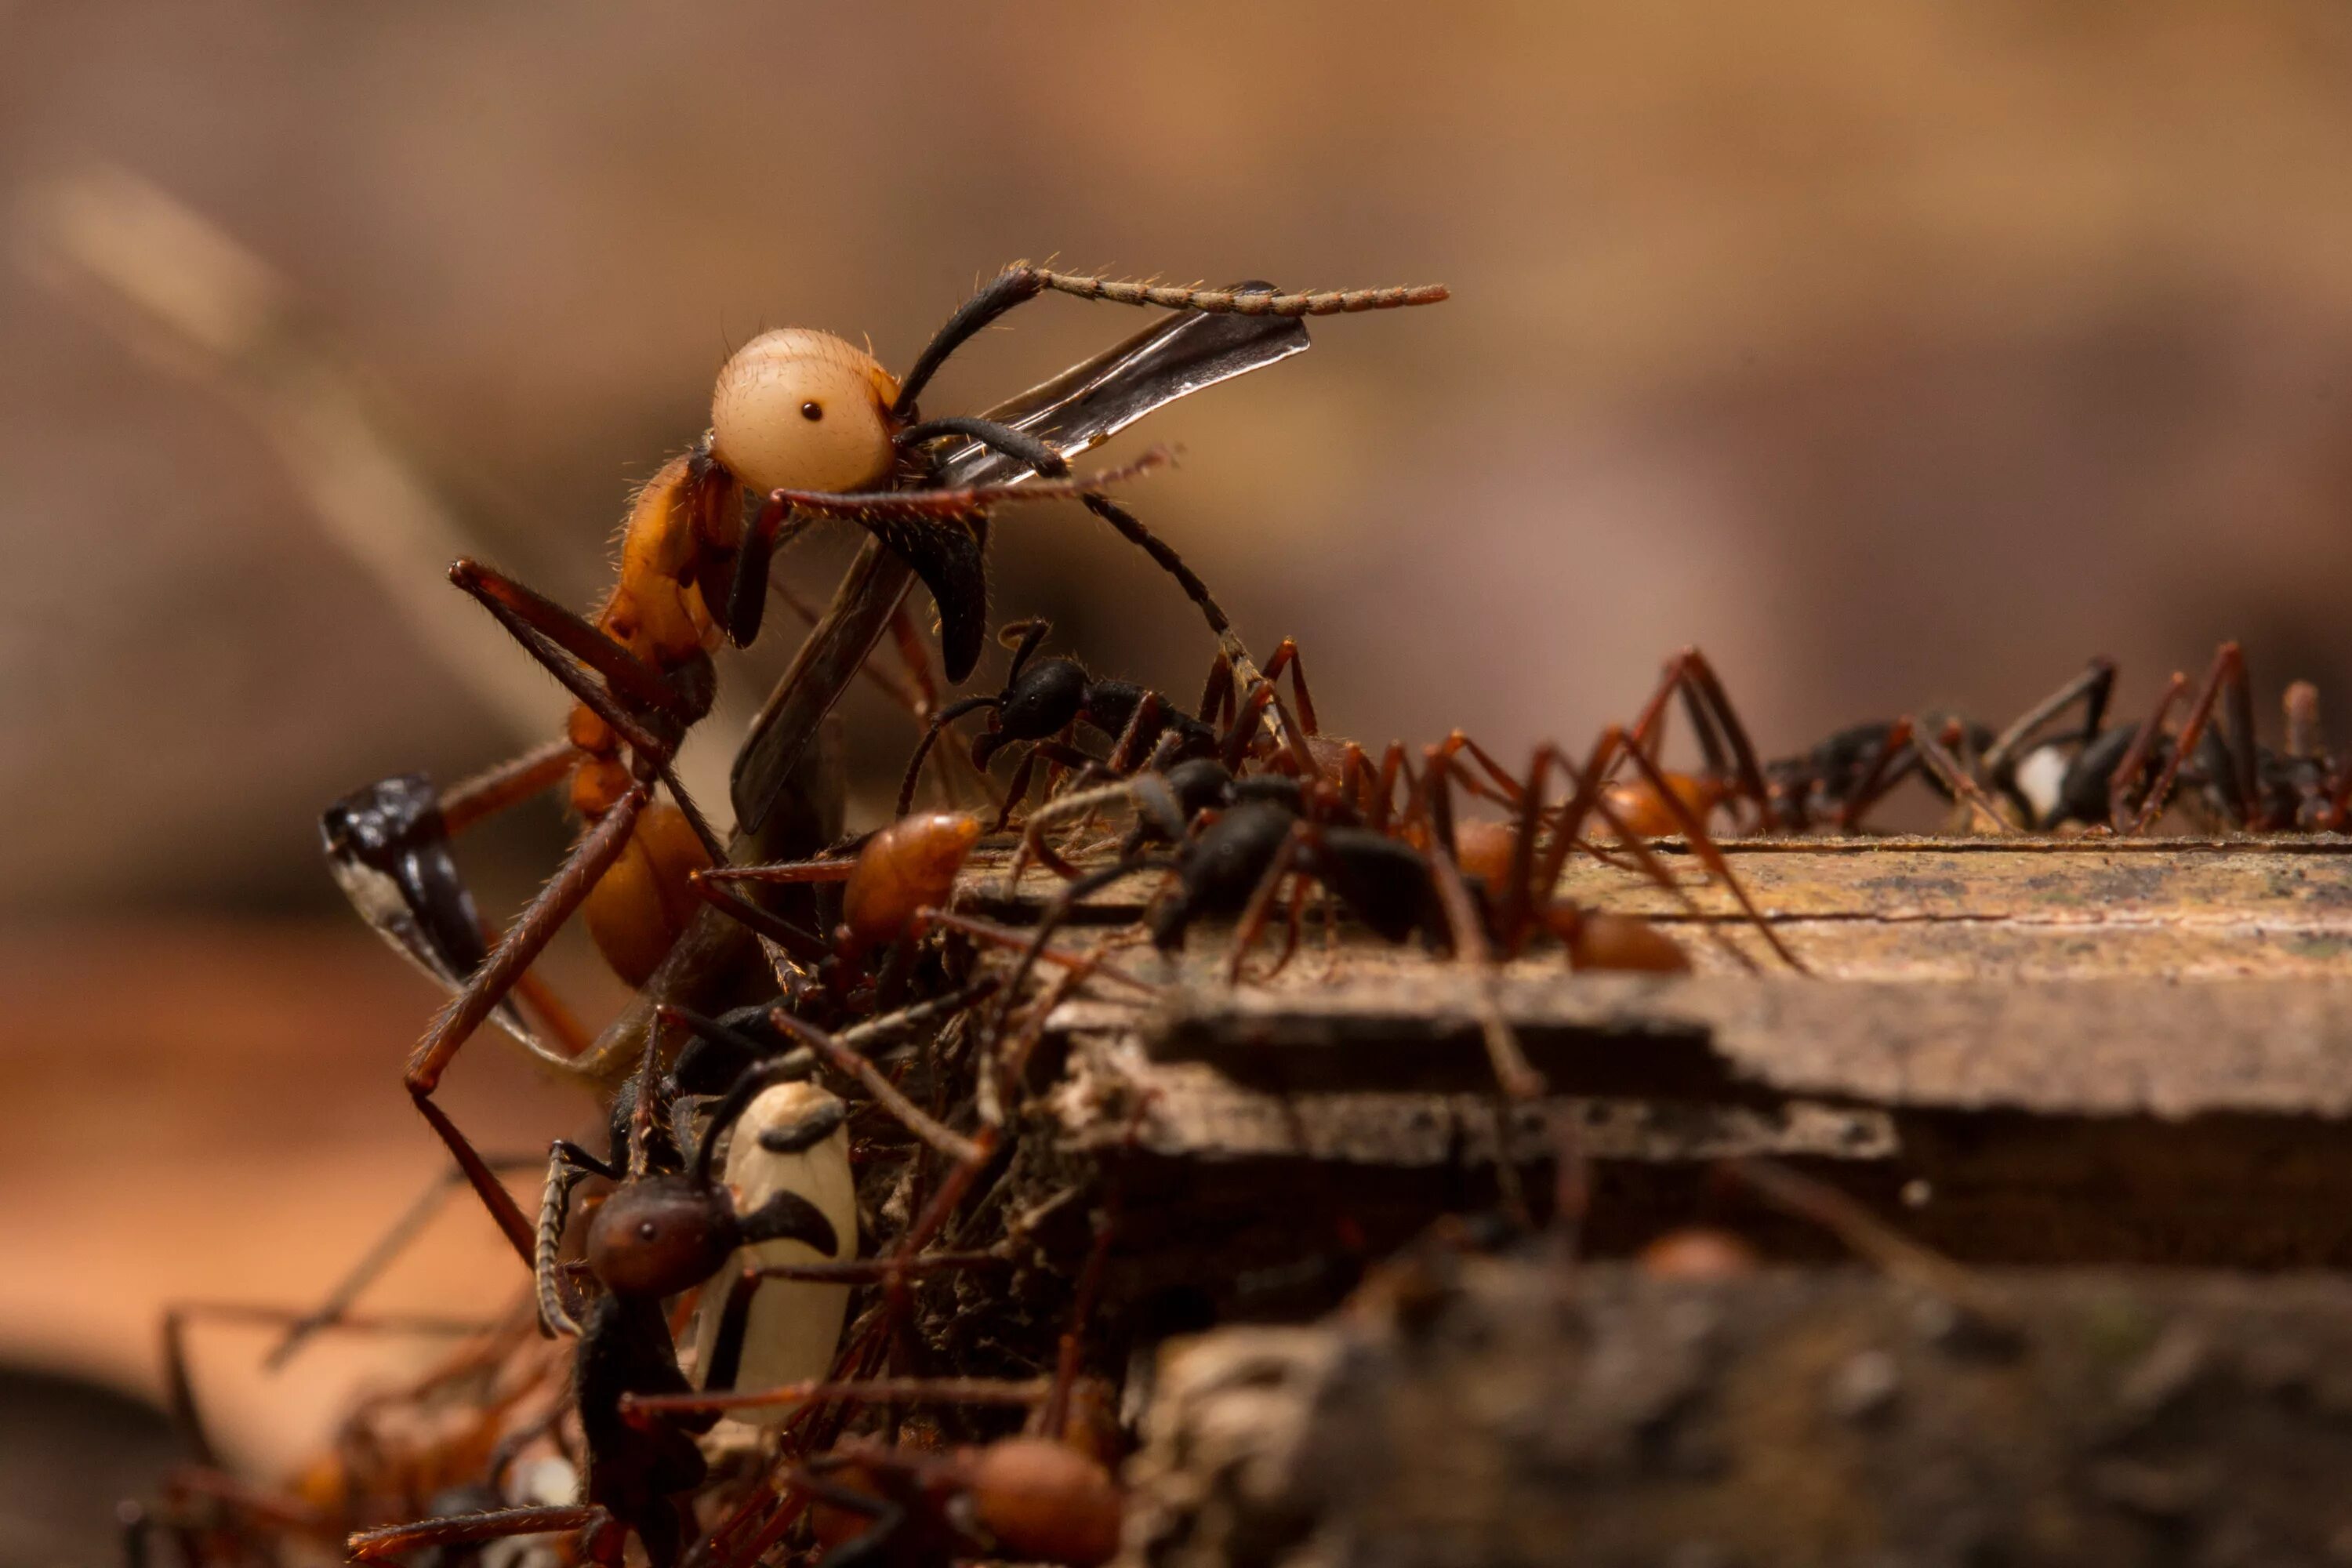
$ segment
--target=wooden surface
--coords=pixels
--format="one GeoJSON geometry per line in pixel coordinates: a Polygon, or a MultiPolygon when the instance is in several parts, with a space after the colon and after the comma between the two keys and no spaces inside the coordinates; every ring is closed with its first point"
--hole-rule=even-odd
{"type": "Polygon", "coordinates": [[[1846,1565],[2330,1563],[2352,1551],[2352,1287],[2339,1280],[2051,1274],[1982,1276],[1974,1283],[1999,1309],[1990,1319],[1858,1269],[1769,1272],[1712,1283],[1659,1281],[1622,1268],[1567,1268],[1538,1249],[1518,1261],[1425,1255],[1375,1278],[1347,1311],[1314,1327],[1225,1329],[1162,1352],[1128,1539],[1129,1561],[1160,1568],[1398,1568],[1470,1563],[1843,1568],[1846,1565]]]}

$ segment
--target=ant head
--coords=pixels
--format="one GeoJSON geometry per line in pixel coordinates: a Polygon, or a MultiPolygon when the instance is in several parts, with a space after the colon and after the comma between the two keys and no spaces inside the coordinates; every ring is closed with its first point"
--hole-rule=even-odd
{"type": "Polygon", "coordinates": [[[1236,785],[1232,774],[1217,757],[1200,757],[1179,763],[1166,769],[1164,777],[1183,819],[1189,821],[1209,808],[1224,806],[1234,800],[1236,785]]]}
{"type": "Polygon", "coordinates": [[[656,1176],[631,1182],[614,1191],[595,1215],[586,1237],[586,1256],[592,1270],[607,1288],[620,1295],[659,1297],[681,1291],[715,1275],[737,1245],[737,1226],[724,1190],[679,1176],[656,1176]]]}
{"type": "Polygon", "coordinates": [[[989,1445],[973,1457],[967,1494],[970,1517],[987,1540],[1013,1560],[1088,1565],[1109,1562],[1118,1550],[1124,1510],[1116,1486],[1104,1466],[1070,1447],[1045,1437],[1010,1437],[989,1445]]]}
{"type": "Polygon", "coordinates": [[[1006,739],[1043,739],[1057,732],[1076,718],[1087,695],[1088,682],[1086,671],[1073,660],[1056,658],[1035,661],[1021,671],[1006,689],[998,721],[1006,739]]]}
{"type": "Polygon", "coordinates": [[[806,329],[786,329],[765,333],[741,347],[720,370],[713,394],[711,455],[755,495],[779,489],[853,491],[881,483],[895,462],[890,409],[898,384],[870,354],[831,334],[806,329]]]}

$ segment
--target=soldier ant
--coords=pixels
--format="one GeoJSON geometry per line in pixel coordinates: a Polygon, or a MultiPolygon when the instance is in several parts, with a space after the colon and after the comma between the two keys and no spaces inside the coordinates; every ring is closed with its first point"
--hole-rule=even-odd
{"type": "MultiPolygon", "coordinates": [[[[694,906],[687,879],[728,857],[670,767],[679,737],[709,709],[714,685],[710,654],[722,638],[747,644],[759,631],[772,553],[788,520],[818,514],[849,517],[932,588],[950,679],[961,680],[977,657],[985,589],[981,563],[989,508],[1000,502],[1076,495],[1166,565],[1174,554],[1100,492],[1122,475],[1069,479],[1066,457],[1170,399],[1305,346],[1296,318],[1430,303],[1446,297],[1442,287],[1283,294],[1261,286],[1211,291],[1133,285],[1015,265],[982,289],[944,323],[902,382],[841,338],[801,328],[766,333],[738,351],[719,372],[707,437],[658,471],[632,502],[615,587],[593,617],[583,619],[491,568],[461,560],[451,575],[569,689],[577,703],[567,732],[572,752],[543,759],[514,783],[513,800],[569,776],[572,805],[589,826],[564,865],[502,938],[412,1056],[406,1077],[413,1097],[429,1097],[452,1058],[574,909],[584,905],[599,947],[625,979],[640,985],[667,952],[694,906]],[[1140,333],[1123,358],[1080,369],[990,416],[923,420],[916,400],[949,355],[1010,309],[1051,290],[1179,311],[1288,321],[1293,341],[1221,344],[1201,361],[1171,353],[1157,365],[1135,363],[1178,334],[1140,333]],[[999,483],[972,479],[974,451],[1012,465],[999,483]],[[746,494],[767,497],[752,524],[742,518],[746,494]]],[[[898,594],[861,553],[856,613],[827,614],[778,691],[814,700],[820,717],[897,607],[898,594]],[[804,685],[801,674],[840,640],[860,640],[855,653],[804,685]]],[[[783,715],[773,702],[737,760],[738,831],[757,832],[814,719],[802,713],[772,736],[783,715]]],[[[1197,578],[1179,574],[1223,637],[1229,629],[1197,578]]]]}

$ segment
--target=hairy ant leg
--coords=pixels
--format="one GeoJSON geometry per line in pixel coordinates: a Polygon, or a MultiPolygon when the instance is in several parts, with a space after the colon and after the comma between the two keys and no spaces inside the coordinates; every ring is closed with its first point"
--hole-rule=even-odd
{"type": "Polygon", "coordinates": [[[354,1532],[344,1542],[351,1562],[404,1561],[409,1553],[537,1534],[568,1532],[582,1536],[591,1563],[619,1564],[621,1541],[605,1537],[618,1535],[610,1511],[600,1505],[570,1504],[509,1508],[354,1532]]]}

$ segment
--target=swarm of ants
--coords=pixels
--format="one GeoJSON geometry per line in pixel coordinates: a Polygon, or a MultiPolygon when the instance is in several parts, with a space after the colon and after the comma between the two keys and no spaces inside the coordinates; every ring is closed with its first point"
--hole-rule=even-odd
{"type": "MultiPolygon", "coordinates": [[[[1070,459],[1165,403],[1305,349],[1303,318],[1433,303],[1444,289],[1166,289],[1013,267],[956,310],[903,378],[831,334],[790,329],[754,339],[720,371],[708,433],[635,498],[611,595],[586,618],[470,560],[450,573],[577,701],[562,739],[446,791],[414,774],[357,790],[321,819],[328,864],[371,926],[451,992],[406,1067],[405,1089],[516,1253],[509,1309],[487,1322],[367,1314],[358,1301],[427,1211],[421,1206],[316,1308],[187,1307],[166,1320],[167,1385],[193,1456],[158,1500],[126,1511],[131,1561],[688,1563],[1108,1560],[1119,1544],[1123,1323],[1104,1285],[1118,1247],[1119,1159],[1076,1160],[1041,1135],[1039,1046],[1055,1009],[1090,987],[1150,995],[1210,922],[1230,925],[1221,970],[1240,982],[1279,919],[1282,969],[1312,908],[1391,943],[1417,941],[1479,971],[1550,951],[1570,969],[1676,974],[1691,957],[1655,926],[1554,895],[1570,856],[1597,855],[1691,902],[1662,847],[1694,858],[1744,911],[1755,944],[1697,922],[1736,963],[1802,973],[1712,836],[1864,829],[1870,811],[1915,774],[1985,832],[2143,831],[2175,799],[2239,830],[2337,829],[2352,773],[2323,753],[2307,688],[2291,694],[2285,751],[2255,742],[2239,652],[2227,647],[2176,726],[2184,679],[2143,724],[2105,725],[2113,668],[2100,662],[2003,731],[1942,716],[1858,725],[1790,757],[1763,762],[1704,656],[1676,655],[1650,701],[1579,755],[1545,745],[1517,773],[1466,736],[1373,752],[1324,733],[1295,644],[1255,662],[1205,584],[1115,496],[1167,456],[1081,476],[1070,459]],[[998,511],[1072,498],[1150,554],[1204,616],[1217,647],[1201,699],[1188,703],[1047,652],[1050,626],[1013,621],[1001,688],[941,706],[905,595],[919,580],[933,598],[948,680],[970,677],[986,644],[984,547],[998,511]],[[205,1314],[283,1324],[278,1363],[319,1331],[454,1336],[457,1347],[422,1377],[355,1407],[311,1468],[274,1489],[228,1474],[206,1435],[184,1346],[186,1323],[205,1314]],[[862,551],[737,753],[733,835],[722,838],[673,771],[680,738],[711,709],[716,647],[758,637],[778,550],[828,518],[865,531],[862,551]],[[919,735],[889,823],[828,844],[792,841],[793,780],[818,725],[887,636],[909,663],[919,735]],[[943,361],[1003,312],[1050,291],[1160,310],[1143,331],[982,416],[925,417],[917,400],[943,361]],[[434,1098],[462,1047],[488,1022],[599,1098],[593,1134],[523,1163],[480,1153],[434,1098]],[[489,938],[451,852],[467,826],[558,786],[583,828],[569,858],[504,933],[489,938]],[[641,1007],[593,1037],[532,973],[532,962],[575,911],[641,1007]],[[983,843],[1014,883],[1031,868],[1052,879],[1028,929],[993,924],[956,908],[983,843]],[[1072,937],[1087,900],[1135,877],[1155,888],[1138,921],[1072,937]],[[1679,701],[1703,761],[1688,773],[1660,762],[1667,714],[1679,701]],[[505,1184],[520,1163],[542,1175],[535,1213],[505,1184]]],[[[1479,1019],[1499,1096],[1544,1091],[1491,995],[1479,1019]]]]}

